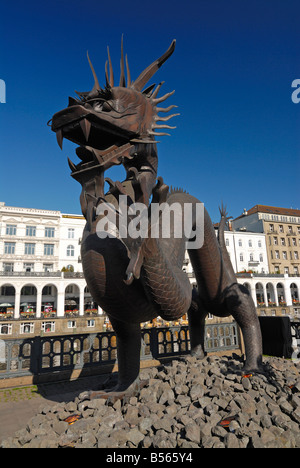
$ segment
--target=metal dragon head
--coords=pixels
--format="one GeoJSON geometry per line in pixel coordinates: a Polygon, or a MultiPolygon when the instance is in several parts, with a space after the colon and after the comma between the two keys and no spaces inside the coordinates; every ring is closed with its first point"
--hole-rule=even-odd
{"type": "Polygon", "coordinates": [[[78,178],[78,174],[100,165],[104,170],[115,164],[119,164],[126,158],[132,159],[137,144],[155,143],[155,136],[169,135],[158,130],[175,128],[164,123],[178,114],[174,114],[163,117],[159,116],[160,111],[166,113],[176,106],[172,105],[166,108],[157,107],[158,104],[164,101],[175,92],[170,92],[161,97],[157,96],[162,83],[144,88],[148,82],[162,65],[172,54],[175,48],[175,39],[171,44],[167,51],[144,70],[135,81],[131,81],[127,55],[124,64],[123,41],[122,37],[121,48],[121,69],[119,85],[115,87],[113,68],[108,48],[108,60],[105,65],[106,84],[104,88],[100,87],[95,71],[88,55],[88,59],[94,78],[94,86],[90,92],[76,92],[80,99],[69,98],[69,106],[53,115],[51,128],[56,133],[58,144],[62,149],[63,137],[79,145],[76,152],[82,162],[76,165],[69,160],[73,178],[78,178]],[[127,81],[125,77],[125,63],[126,67],[127,81]],[[157,124],[160,120],[163,124],[157,124]]]}

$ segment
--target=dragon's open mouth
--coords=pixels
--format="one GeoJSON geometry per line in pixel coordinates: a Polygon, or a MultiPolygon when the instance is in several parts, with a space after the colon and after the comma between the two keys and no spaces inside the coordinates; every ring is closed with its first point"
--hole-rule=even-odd
{"type": "Polygon", "coordinates": [[[85,105],[76,103],[53,115],[51,128],[56,134],[58,144],[62,149],[63,139],[65,138],[80,146],[76,150],[76,154],[82,160],[78,165],[69,160],[69,164],[72,171],[72,176],[76,177],[80,174],[84,173],[98,166],[105,170],[115,164],[119,164],[123,161],[124,157],[133,158],[134,141],[129,141],[136,136],[134,133],[130,134],[126,131],[101,118],[94,112],[85,105]]]}
{"type": "Polygon", "coordinates": [[[103,172],[113,165],[123,163],[126,158],[132,159],[137,150],[136,144],[156,144],[155,136],[169,134],[162,132],[155,132],[156,129],[175,128],[164,123],[177,114],[162,117],[157,114],[161,112],[168,112],[176,106],[172,105],[165,109],[156,106],[174,93],[172,92],[158,98],[156,97],[162,84],[160,82],[155,90],[155,84],[149,86],[142,91],[149,80],[174,51],[175,45],[175,39],[166,52],[143,71],[136,80],[132,82],[126,56],[127,82],[126,86],[123,47],[123,41],[121,48],[121,71],[119,87],[114,85],[114,75],[108,50],[108,62],[105,67],[106,83],[105,88],[101,88],[88,54],[87,55],[94,79],[93,89],[89,92],[76,92],[80,99],[69,98],[69,106],[53,115],[51,127],[56,134],[58,143],[61,149],[64,137],[80,146],[76,151],[77,155],[82,161],[76,165],[69,160],[72,176],[80,182],[87,179],[98,168],[103,172]],[[164,122],[160,125],[156,122],[164,122]]]}

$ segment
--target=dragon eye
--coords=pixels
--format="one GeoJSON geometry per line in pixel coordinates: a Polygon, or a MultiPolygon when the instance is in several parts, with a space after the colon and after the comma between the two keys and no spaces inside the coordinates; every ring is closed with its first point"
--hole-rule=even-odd
{"type": "Polygon", "coordinates": [[[106,101],[103,102],[102,111],[104,112],[108,112],[112,110],[112,106],[106,101]]]}
{"type": "Polygon", "coordinates": [[[111,104],[110,101],[96,101],[94,105],[94,110],[97,112],[109,112],[113,109],[111,104]]]}

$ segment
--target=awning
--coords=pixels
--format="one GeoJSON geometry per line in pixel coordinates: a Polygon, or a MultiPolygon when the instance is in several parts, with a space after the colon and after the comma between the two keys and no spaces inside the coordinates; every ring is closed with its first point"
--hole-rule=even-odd
{"type": "Polygon", "coordinates": [[[74,300],[66,300],[65,303],[65,305],[77,305],[76,301],[74,300]]]}

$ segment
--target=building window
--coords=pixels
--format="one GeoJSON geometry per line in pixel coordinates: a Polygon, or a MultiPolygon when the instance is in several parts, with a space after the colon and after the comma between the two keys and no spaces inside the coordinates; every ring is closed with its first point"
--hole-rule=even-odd
{"type": "Polygon", "coordinates": [[[23,266],[24,271],[27,272],[33,272],[34,270],[34,263],[24,263],[23,266]]]}
{"type": "Polygon", "coordinates": [[[274,224],[270,224],[269,227],[270,232],[274,232],[274,224]]]}
{"type": "Polygon", "coordinates": [[[26,236],[36,236],[36,226],[26,226],[26,236]]]}
{"type": "Polygon", "coordinates": [[[55,229],[52,227],[45,227],[45,237],[52,238],[54,238],[55,234],[55,229]]]}
{"type": "Polygon", "coordinates": [[[94,328],[95,326],[95,320],[93,319],[89,319],[87,322],[87,327],[90,328],[94,328]]]}
{"type": "Polygon", "coordinates": [[[73,239],[75,236],[75,229],[73,228],[68,228],[68,237],[69,239],[73,239]]]}
{"type": "Polygon", "coordinates": [[[282,252],[283,258],[285,260],[287,260],[287,252],[285,251],[282,252]]]}
{"type": "Polygon", "coordinates": [[[12,324],[0,324],[0,334],[3,335],[11,335],[12,333],[12,324]]]}
{"type": "Polygon", "coordinates": [[[283,225],[279,225],[279,232],[284,232],[283,225]]]}
{"type": "Polygon", "coordinates": [[[74,246],[70,245],[67,247],[67,256],[71,256],[73,257],[75,253],[75,251],[74,246]]]}
{"type": "Polygon", "coordinates": [[[51,296],[52,294],[52,287],[51,285],[48,285],[44,286],[44,287],[42,291],[42,294],[46,296],[51,296]]]}
{"type": "Polygon", "coordinates": [[[43,264],[43,271],[46,272],[52,272],[53,270],[53,264],[43,264]]]}
{"type": "Polygon", "coordinates": [[[294,269],[294,274],[297,275],[298,275],[298,266],[295,266],[294,269]]]}
{"type": "Polygon", "coordinates": [[[20,328],[20,334],[25,334],[34,333],[34,324],[33,322],[30,322],[26,323],[21,323],[20,328]]]}
{"type": "Polygon", "coordinates": [[[242,240],[240,239],[239,238],[238,243],[239,247],[242,247],[242,240]]]}
{"type": "Polygon", "coordinates": [[[15,242],[5,242],[4,245],[4,254],[14,254],[15,252],[15,244],[16,246],[15,242]]]}
{"type": "Polygon", "coordinates": [[[284,246],[286,245],[285,240],[285,238],[281,238],[281,245],[284,246]]]}
{"type": "Polygon", "coordinates": [[[271,316],[276,316],[276,310],[272,309],[271,312],[271,316]]]}
{"type": "Polygon", "coordinates": [[[250,262],[253,262],[254,260],[253,253],[251,253],[250,256],[250,262]]]}
{"type": "Polygon", "coordinates": [[[14,272],[14,264],[12,263],[3,263],[3,271],[6,273],[10,273],[14,272]]]}
{"type": "Polygon", "coordinates": [[[243,262],[244,260],[242,252],[240,255],[240,261],[243,262]]]}
{"type": "Polygon", "coordinates": [[[35,253],[35,244],[33,243],[25,243],[25,247],[24,254],[27,255],[34,255],[35,253]]]}
{"type": "Polygon", "coordinates": [[[292,244],[293,246],[297,246],[296,238],[292,238],[292,244]]]}
{"type": "Polygon", "coordinates": [[[300,227],[298,225],[297,230],[297,231],[300,236],[300,227]]]}
{"type": "Polygon", "coordinates": [[[263,262],[263,255],[261,254],[260,253],[259,258],[260,262],[263,262]]]}
{"type": "Polygon", "coordinates": [[[292,233],[292,226],[288,226],[288,232],[291,233],[292,233]]]}
{"type": "Polygon", "coordinates": [[[261,248],[262,247],[262,243],[260,239],[258,242],[258,247],[261,248]]]}
{"type": "Polygon", "coordinates": [[[44,244],[44,255],[51,256],[55,255],[54,254],[54,244],[44,244]]]}
{"type": "Polygon", "coordinates": [[[276,237],[273,238],[274,242],[274,245],[278,245],[278,238],[276,237]]]}
{"type": "Polygon", "coordinates": [[[15,288],[12,286],[2,286],[0,289],[0,295],[3,296],[14,296],[15,294],[15,288]]]}
{"type": "Polygon", "coordinates": [[[229,246],[229,239],[226,239],[226,246],[229,246]]]}
{"type": "Polygon", "coordinates": [[[52,322],[42,322],[41,330],[46,333],[53,332],[55,331],[55,323],[54,321],[52,322]]]}
{"type": "Polygon", "coordinates": [[[275,253],[275,258],[278,259],[280,258],[280,255],[278,250],[276,250],[275,253]]]}
{"type": "Polygon", "coordinates": [[[27,296],[35,296],[36,294],[36,290],[35,286],[24,286],[22,289],[22,295],[27,296]]]}
{"type": "Polygon", "coordinates": [[[299,258],[298,253],[296,250],[294,253],[294,259],[298,260],[299,258]]]}
{"type": "Polygon", "coordinates": [[[73,329],[76,328],[76,321],[74,320],[68,320],[68,327],[69,329],[73,329]]]}
{"type": "Polygon", "coordinates": [[[17,226],[16,225],[12,225],[8,224],[6,226],[6,235],[16,235],[16,230],[17,226]]]}
{"type": "Polygon", "coordinates": [[[289,267],[284,267],[284,272],[285,274],[289,274],[289,267]]]}
{"type": "Polygon", "coordinates": [[[252,247],[252,240],[249,240],[248,243],[249,247],[252,247]]]}

